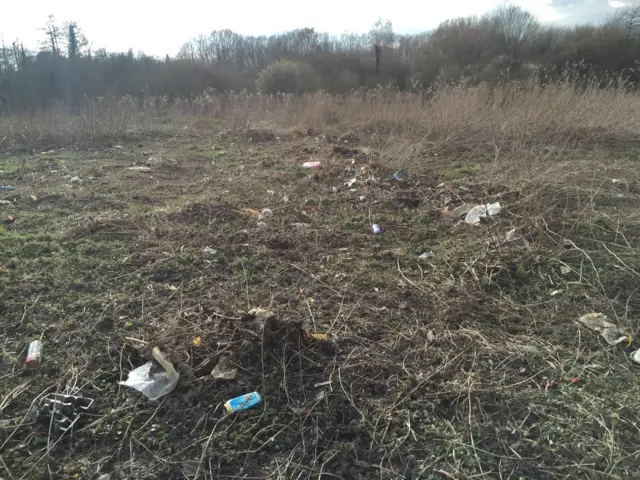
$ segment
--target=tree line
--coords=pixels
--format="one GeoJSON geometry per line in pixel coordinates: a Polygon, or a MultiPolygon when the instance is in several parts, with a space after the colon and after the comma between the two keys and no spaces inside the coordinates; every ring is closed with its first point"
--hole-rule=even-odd
{"type": "Polygon", "coordinates": [[[151,95],[171,98],[197,95],[209,87],[219,92],[249,90],[272,94],[280,92],[302,93],[320,89],[336,94],[363,87],[389,86],[402,90],[419,90],[461,81],[472,83],[493,82],[523,78],[536,74],[548,79],[570,67],[581,74],[623,76],[633,84],[639,82],[640,40],[640,7],[622,8],[598,25],[570,27],[544,26],[530,12],[510,4],[480,17],[468,17],[445,21],[432,31],[415,35],[399,35],[394,32],[391,22],[380,19],[367,34],[330,35],[306,28],[271,36],[244,36],[229,30],[214,31],[185,42],[175,57],[157,58],[133,51],[114,53],[93,49],[77,23],[58,24],[52,16],[42,29],[42,41],[36,50],[28,49],[18,40],[0,45],[0,111],[35,111],[49,107],[52,102],[62,102],[72,107],[89,98],[130,95],[139,98],[151,95]]]}

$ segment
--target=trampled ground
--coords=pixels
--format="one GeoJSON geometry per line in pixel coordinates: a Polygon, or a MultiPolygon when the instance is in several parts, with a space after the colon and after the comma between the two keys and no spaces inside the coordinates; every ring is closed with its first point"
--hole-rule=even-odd
{"type": "Polygon", "coordinates": [[[424,143],[411,164],[393,156],[393,147],[354,128],[353,133],[276,129],[234,130],[216,121],[187,126],[171,121],[156,133],[83,148],[53,146],[42,153],[4,152],[0,158],[1,184],[18,188],[1,193],[0,271],[2,336],[0,446],[4,479],[67,478],[155,479],[160,478],[407,478],[630,478],[637,474],[640,409],[637,366],[628,357],[638,344],[611,346],[575,321],[586,312],[603,312],[620,327],[637,332],[640,236],[637,144],[634,139],[603,136],[561,147],[540,148],[534,162],[513,153],[504,164],[498,152],[454,150],[424,143]],[[117,383],[146,361],[157,344],[182,373],[176,390],[156,403],[117,383]],[[51,434],[28,414],[44,395],[55,391],[94,398],[92,409],[65,437],[51,434]],[[474,227],[443,213],[447,207],[499,201],[504,209],[492,219],[474,227]],[[226,416],[222,403],[252,390],[263,395],[263,406],[226,416]],[[28,342],[36,337],[44,340],[43,365],[36,371],[26,371],[23,362],[28,342]],[[211,372],[222,356],[238,370],[234,380],[212,379],[211,372]],[[262,329],[245,319],[247,310],[263,307],[276,314],[262,329]],[[530,245],[503,241],[512,230],[530,245]],[[262,220],[242,209],[273,210],[262,220]],[[306,161],[321,161],[319,170],[301,168],[306,161]],[[329,333],[329,342],[309,337],[313,333],[329,333]],[[394,182],[392,174],[402,167],[407,176],[394,182]],[[149,164],[151,173],[128,169],[149,164]],[[371,233],[371,223],[380,224],[382,234],[371,233]]]}

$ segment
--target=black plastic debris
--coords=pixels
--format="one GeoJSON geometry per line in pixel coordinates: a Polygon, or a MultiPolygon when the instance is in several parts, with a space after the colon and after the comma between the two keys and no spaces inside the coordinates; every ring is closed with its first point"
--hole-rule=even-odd
{"type": "Polygon", "coordinates": [[[44,398],[38,411],[37,420],[49,428],[55,433],[62,434],[66,432],[74,423],[77,424],[82,414],[88,413],[93,403],[93,399],[78,396],[58,394],[49,394],[44,398]]]}

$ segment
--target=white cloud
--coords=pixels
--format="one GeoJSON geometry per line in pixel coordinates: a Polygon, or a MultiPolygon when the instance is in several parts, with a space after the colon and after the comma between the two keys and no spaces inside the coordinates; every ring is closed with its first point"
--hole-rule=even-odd
{"type": "MultiPolygon", "coordinates": [[[[0,31],[7,43],[19,38],[28,48],[35,48],[44,35],[39,29],[45,25],[48,14],[53,14],[60,23],[70,20],[77,22],[95,49],[102,48],[112,51],[141,50],[154,55],[175,54],[183,43],[192,37],[218,29],[228,28],[239,33],[252,35],[271,34],[302,27],[313,27],[318,31],[337,34],[346,31],[365,33],[379,17],[392,20],[396,32],[416,32],[432,29],[444,20],[461,16],[482,14],[500,4],[503,0],[451,0],[447,1],[423,0],[419,2],[405,0],[393,2],[386,0],[326,0],[321,3],[296,0],[281,0],[277,2],[266,2],[262,0],[247,0],[243,2],[187,0],[168,3],[146,0],[112,0],[105,2],[89,2],[85,0],[32,0],[28,2],[11,2],[3,6],[0,22],[0,31]]],[[[544,22],[564,21],[570,12],[554,7],[554,0],[519,0],[520,4],[534,13],[544,22]]],[[[597,0],[571,0],[576,3],[589,2],[597,0]]]]}
{"type": "Polygon", "coordinates": [[[630,5],[630,2],[625,1],[613,0],[609,0],[608,3],[612,8],[621,8],[626,7],[630,5]]]}

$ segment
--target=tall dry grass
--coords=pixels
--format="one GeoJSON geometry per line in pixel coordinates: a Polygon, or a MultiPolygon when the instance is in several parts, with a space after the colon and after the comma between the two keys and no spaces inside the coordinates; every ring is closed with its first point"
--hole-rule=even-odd
{"type": "Polygon", "coordinates": [[[0,149],[35,148],[45,144],[87,143],[163,130],[171,119],[179,119],[180,123],[200,117],[214,117],[226,120],[232,128],[253,128],[260,126],[283,128],[298,126],[310,127],[321,131],[328,129],[358,129],[382,138],[391,137],[437,141],[443,145],[471,148],[475,145],[486,143],[515,148],[538,143],[555,144],[571,140],[587,142],[606,134],[619,136],[640,134],[640,96],[636,92],[613,83],[603,88],[595,81],[585,86],[570,82],[551,84],[544,88],[533,81],[494,87],[486,84],[475,86],[448,86],[427,94],[400,92],[384,88],[335,96],[322,92],[298,96],[294,95],[269,96],[244,92],[219,95],[209,91],[193,99],[180,98],[170,101],[165,97],[137,100],[127,96],[120,99],[98,98],[73,108],[60,104],[45,112],[0,117],[0,149]]]}

